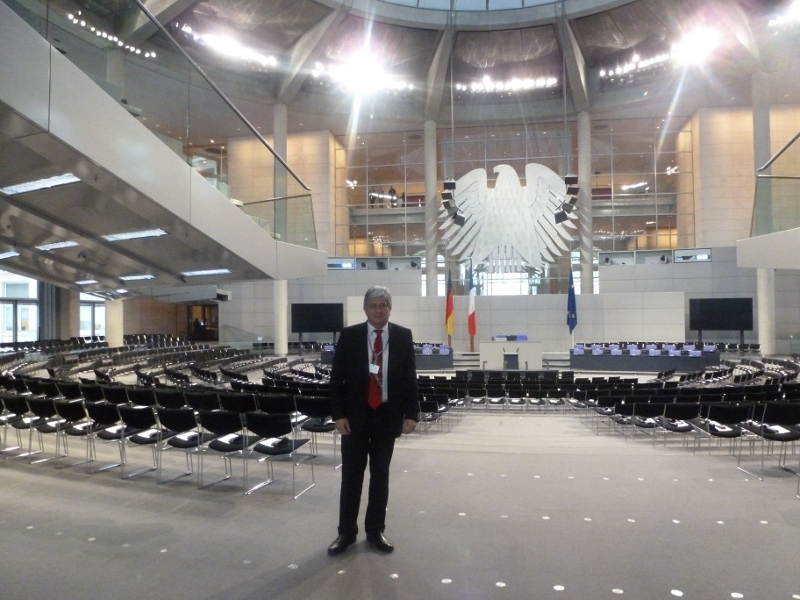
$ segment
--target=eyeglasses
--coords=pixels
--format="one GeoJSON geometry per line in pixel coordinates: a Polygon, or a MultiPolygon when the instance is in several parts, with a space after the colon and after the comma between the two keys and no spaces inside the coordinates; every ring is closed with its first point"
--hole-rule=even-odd
{"type": "Polygon", "coordinates": [[[367,309],[372,310],[384,310],[389,309],[392,307],[387,303],[383,303],[375,304],[371,303],[367,305],[367,309]]]}

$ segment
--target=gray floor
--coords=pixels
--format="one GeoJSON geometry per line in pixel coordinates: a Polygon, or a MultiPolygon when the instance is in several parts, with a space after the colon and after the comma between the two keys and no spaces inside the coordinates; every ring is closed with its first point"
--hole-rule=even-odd
{"type": "MultiPolygon", "coordinates": [[[[330,559],[324,550],[335,536],[339,478],[327,439],[315,469],[316,487],[292,501],[289,485],[277,482],[245,497],[237,479],[199,491],[191,478],[157,486],[152,473],[123,482],[117,470],[87,475],[80,466],[56,471],[51,463],[29,465],[22,460],[2,460],[0,548],[2,555],[0,597],[7,599],[149,598],[256,599],[404,598],[603,599],[619,595],[640,599],[799,598],[800,508],[794,475],[772,468],[763,482],[736,470],[735,460],[720,449],[695,455],[677,441],[653,447],[647,439],[627,440],[616,434],[595,435],[585,424],[566,414],[486,414],[475,410],[448,432],[433,431],[399,441],[393,465],[387,536],[398,546],[393,556],[380,555],[361,541],[342,556],[330,559]]],[[[132,468],[145,463],[150,456],[140,447],[128,455],[132,468]]],[[[288,463],[276,465],[276,476],[284,481],[291,472],[288,463]]],[[[253,479],[263,474],[264,464],[250,463],[253,479]]],[[[168,456],[169,469],[180,469],[180,455],[168,456]]],[[[102,458],[114,458],[116,451],[110,444],[101,450],[102,458]]],[[[301,465],[297,477],[307,480],[309,465],[301,465]]],[[[73,442],[73,455],[83,449],[73,442]]]]}

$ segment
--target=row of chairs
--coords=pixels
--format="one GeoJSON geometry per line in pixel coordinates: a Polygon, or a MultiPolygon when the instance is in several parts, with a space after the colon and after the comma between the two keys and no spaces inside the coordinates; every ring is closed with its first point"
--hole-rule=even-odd
{"type": "Polygon", "coordinates": [[[728,441],[728,453],[737,455],[737,467],[742,471],[761,480],[767,475],[766,456],[774,452],[774,446],[779,445],[777,467],[798,475],[796,496],[800,499],[800,463],[797,469],[790,468],[787,464],[789,453],[795,454],[795,444],[800,438],[800,403],[779,401],[753,402],[677,402],[641,401],[635,397],[601,399],[586,408],[593,414],[592,428],[599,433],[603,421],[609,428],[624,434],[632,427],[634,437],[639,431],[650,432],[654,444],[658,435],[662,433],[664,442],[670,434],[682,436],[685,446],[689,435],[693,440],[693,452],[701,448],[703,439],[708,439],[709,454],[713,448],[713,440],[728,441]],[[756,473],[743,465],[742,450],[746,441],[750,446],[752,456],[754,444],[760,443],[760,472],[756,473]]]}
{"type": "MultiPolygon", "coordinates": [[[[202,405],[208,408],[192,408],[194,398],[186,397],[187,405],[173,408],[158,405],[136,393],[131,394],[132,402],[90,401],[83,399],[50,398],[32,394],[15,394],[5,393],[0,395],[4,409],[2,417],[4,453],[22,449],[21,431],[28,430],[28,452],[15,453],[16,458],[28,458],[30,463],[54,460],[59,468],[65,466],[61,461],[68,456],[68,440],[70,436],[86,438],[86,458],[68,465],[87,464],[90,473],[120,467],[122,478],[131,478],[153,470],[157,471],[156,480],[162,484],[161,453],[175,447],[184,450],[187,470],[177,477],[193,474],[193,456],[199,456],[198,487],[206,487],[231,476],[231,457],[246,459],[256,453],[267,457],[269,480],[247,488],[247,460],[244,460],[244,484],[247,494],[271,482],[274,477],[273,457],[287,454],[292,456],[292,474],[293,496],[298,497],[312,486],[296,492],[294,452],[302,446],[311,442],[312,457],[316,455],[317,448],[314,438],[301,439],[297,437],[298,429],[310,420],[306,417],[299,417],[293,398],[281,398],[267,404],[256,402],[244,403],[242,398],[218,398],[217,409],[208,397],[202,405]],[[153,466],[131,473],[124,472],[127,462],[126,449],[131,444],[152,446],[153,466]],[[218,453],[225,463],[225,476],[210,484],[204,483],[203,456],[211,451],[218,453]],[[96,440],[119,443],[120,461],[96,468],[97,459],[96,440]],[[34,461],[33,457],[44,452],[44,434],[55,434],[55,451],[53,457],[34,461]],[[7,436],[9,427],[17,431],[17,446],[9,446],[7,436]],[[38,451],[33,448],[34,434],[38,442],[38,451]],[[269,407],[271,412],[260,410],[269,407]]],[[[127,388],[127,392],[153,393],[152,389],[127,388]]],[[[318,403],[316,411],[329,412],[318,403]]]]}

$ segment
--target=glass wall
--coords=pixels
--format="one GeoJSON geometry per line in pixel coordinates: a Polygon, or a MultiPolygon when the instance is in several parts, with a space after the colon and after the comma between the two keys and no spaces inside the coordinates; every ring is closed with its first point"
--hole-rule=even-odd
{"type": "Polygon", "coordinates": [[[105,336],[105,302],[98,300],[96,296],[81,293],[80,296],[80,331],[79,335],[82,337],[97,336],[105,336]]]}
{"type": "Polygon", "coordinates": [[[37,282],[29,278],[9,272],[0,271],[0,343],[36,341],[39,336],[39,324],[37,282]]]}
{"type": "MultiPolygon", "coordinates": [[[[694,246],[694,211],[690,123],[658,119],[592,121],[592,174],[591,188],[594,229],[595,266],[598,251],[664,249],[694,246]]],[[[337,253],[342,256],[411,256],[424,254],[424,152],[422,131],[400,131],[337,138],[336,163],[337,253]]],[[[450,178],[457,179],[474,169],[486,169],[490,189],[495,181],[494,167],[501,164],[513,166],[524,186],[525,164],[541,163],[560,175],[577,172],[577,135],[575,123],[564,122],[459,128],[439,131],[437,177],[440,182],[450,178]]],[[[541,269],[506,275],[485,273],[476,268],[476,286],[483,295],[567,293],[570,259],[566,254],[541,269]]],[[[464,284],[467,264],[456,269],[441,240],[438,252],[464,284]]],[[[580,245],[576,228],[568,247],[575,257],[580,245]]]]}

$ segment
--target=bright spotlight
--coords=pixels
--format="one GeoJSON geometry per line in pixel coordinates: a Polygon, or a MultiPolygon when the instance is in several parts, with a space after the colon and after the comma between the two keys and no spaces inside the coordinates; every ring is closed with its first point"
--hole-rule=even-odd
{"type": "Polygon", "coordinates": [[[708,28],[699,28],[686,35],[683,39],[672,47],[672,58],[684,64],[702,64],[717,47],[719,43],[719,33],[715,30],[708,28]]]}

